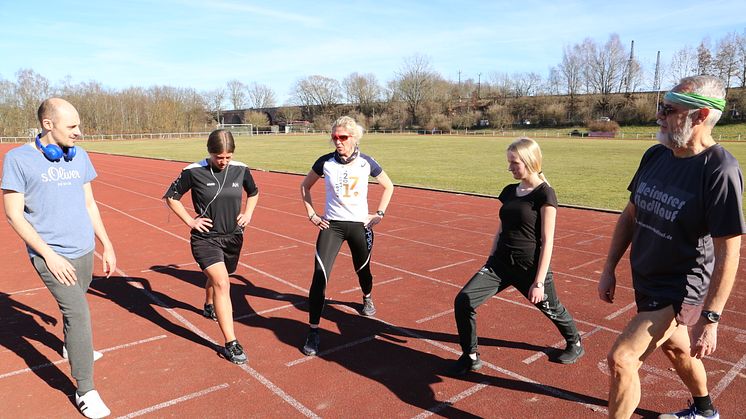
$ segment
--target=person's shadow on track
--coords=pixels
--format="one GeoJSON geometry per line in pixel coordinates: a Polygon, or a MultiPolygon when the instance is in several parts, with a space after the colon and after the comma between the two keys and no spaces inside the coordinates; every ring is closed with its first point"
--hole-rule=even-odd
{"type": "Polygon", "coordinates": [[[150,321],[164,330],[178,336],[214,350],[218,349],[213,343],[189,329],[171,321],[154,308],[159,307],[170,309],[184,309],[192,311],[198,311],[195,307],[184,303],[158,291],[153,290],[148,280],[143,278],[132,278],[112,277],[105,280],[93,281],[89,290],[91,294],[108,299],[134,314],[150,321]]]}
{"type": "MultiPolygon", "coordinates": [[[[76,391],[76,387],[69,377],[45,355],[35,348],[30,341],[36,341],[56,351],[61,351],[63,344],[62,340],[39,323],[33,316],[37,316],[44,323],[54,326],[59,322],[56,318],[18,301],[11,295],[0,292],[0,318],[4,324],[0,331],[0,345],[15,353],[19,358],[23,359],[28,368],[51,387],[69,395],[76,391]]],[[[11,372],[3,371],[4,375],[11,372]]]]}

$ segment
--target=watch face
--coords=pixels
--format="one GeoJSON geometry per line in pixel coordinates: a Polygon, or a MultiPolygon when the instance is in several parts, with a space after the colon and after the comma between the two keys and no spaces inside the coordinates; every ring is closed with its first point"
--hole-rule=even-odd
{"type": "Polygon", "coordinates": [[[708,311],[706,311],[702,313],[705,318],[710,322],[714,323],[719,322],[720,316],[720,315],[714,312],[708,311]]]}

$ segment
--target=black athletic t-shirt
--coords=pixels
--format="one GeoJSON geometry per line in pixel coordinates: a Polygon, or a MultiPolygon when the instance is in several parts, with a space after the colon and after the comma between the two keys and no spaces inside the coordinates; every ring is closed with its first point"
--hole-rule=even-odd
{"type": "Polygon", "coordinates": [[[223,171],[217,171],[208,164],[208,158],[199,162],[193,163],[183,169],[180,175],[170,186],[163,197],[179,200],[187,191],[191,190],[193,204],[197,215],[212,220],[213,225],[208,233],[202,233],[192,229],[192,234],[197,236],[238,233],[242,231],[237,222],[237,217],[241,210],[242,196],[242,189],[250,196],[254,196],[259,192],[248,167],[242,162],[232,161],[223,171]]]}
{"type": "Polygon", "coordinates": [[[501,224],[501,231],[496,252],[493,256],[498,257],[506,254],[522,256],[533,261],[537,259],[541,249],[542,232],[541,225],[542,220],[540,211],[543,205],[558,206],[557,198],[554,189],[546,183],[542,183],[527,195],[519,197],[516,193],[518,184],[512,184],[505,187],[497,198],[503,203],[499,213],[501,224]]]}
{"type": "Polygon", "coordinates": [[[692,157],[678,158],[665,146],[658,144],[647,150],[643,156],[637,172],[629,185],[630,199],[636,210],[635,227],[632,239],[630,257],[634,289],[649,296],[695,304],[701,304],[707,292],[715,260],[712,238],[743,234],[746,230],[742,209],[743,178],[738,161],[718,143],[692,157]]]}

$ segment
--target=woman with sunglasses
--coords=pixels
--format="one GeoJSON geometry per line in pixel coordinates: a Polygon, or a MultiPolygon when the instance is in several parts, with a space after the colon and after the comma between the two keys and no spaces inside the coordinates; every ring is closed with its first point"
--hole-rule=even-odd
{"type": "Polygon", "coordinates": [[[302,351],[309,356],[317,355],[319,348],[319,324],[325,300],[325,289],[335,259],[343,242],[347,241],[363,295],[362,315],[373,316],[376,311],[371,295],[373,280],[370,268],[370,259],[373,242],[373,226],[381,222],[394,190],[392,182],[377,162],[370,156],[360,153],[359,144],[364,129],[351,117],[345,116],[336,120],[332,126],[331,140],[336,150],[318,158],[301,184],[301,195],[309,221],[320,230],[316,243],[315,264],[313,279],[309,294],[309,315],[310,331],[302,351]],[[314,209],[310,191],[313,186],[323,175],[325,181],[326,201],[323,217],[314,209]],[[369,215],[367,197],[369,176],[374,177],[384,190],[376,212],[369,215]]]}

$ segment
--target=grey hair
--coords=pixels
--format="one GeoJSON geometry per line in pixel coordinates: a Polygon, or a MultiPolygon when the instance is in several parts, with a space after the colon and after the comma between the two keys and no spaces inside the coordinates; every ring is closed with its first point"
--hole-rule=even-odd
{"type": "MultiPolygon", "coordinates": [[[[726,91],[723,81],[717,77],[709,75],[697,75],[688,77],[682,78],[679,83],[674,89],[674,91],[680,91],[698,94],[704,96],[721,99],[725,99],[726,95],[726,91]]],[[[710,109],[708,116],[703,123],[706,125],[712,127],[718,122],[722,115],[722,111],[715,109],[710,109]]]]}

